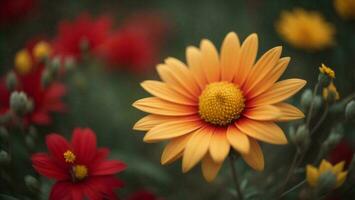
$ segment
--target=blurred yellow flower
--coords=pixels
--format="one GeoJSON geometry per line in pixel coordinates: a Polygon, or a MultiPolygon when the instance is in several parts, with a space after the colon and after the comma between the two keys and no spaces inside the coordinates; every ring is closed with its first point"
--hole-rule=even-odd
{"type": "Polygon", "coordinates": [[[25,49],[18,51],[15,56],[15,69],[18,73],[23,74],[25,74],[31,71],[32,65],[32,61],[30,53],[26,50],[25,49]]]}
{"type": "Polygon", "coordinates": [[[256,57],[258,48],[258,38],[256,34],[250,34],[241,45],[237,33],[231,32],[224,38],[220,54],[213,43],[206,39],[202,40],[199,48],[191,46],[186,49],[187,65],[175,58],[167,58],[164,63],[156,67],[162,81],[146,81],[141,84],[143,88],[154,96],[135,101],[133,106],[150,114],[137,122],[134,127],[135,130],[148,131],[144,138],[144,142],[152,142],[169,141],[163,152],[161,159],[161,164],[168,164],[182,157],[182,171],[187,172],[201,161],[203,177],[208,181],[214,180],[225,159],[232,148],[239,153],[246,163],[256,170],[264,170],[264,158],[259,141],[275,144],[286,144],[287,140],[282,129],[274,122],[281,121],[288,121],[303,118],[304,114],[297,108],[283,101],[295,94],[305,85],[306,81],[297,78],[278,81],[288,65],[290,57],[281,57],[282,47],[276,47],[264,53],[258,61],[256,57]]]}
{"type": "Polygon", "coordinates": [[[40,61],[40,60],[44,59],[44,58],[49,56],[51,52],[51,48],[50,44],[44,41],[40,41],[42,42],[39,42],[34,46],[33,51],[33,55],[35,59],[40,61]]]}
{"type": "Polygon", "coordinates": [[[306,171],[307,181],[308,182],[310,186],[315,187],[319,184],[319,178],[323,175],[327,173],[330,173],[335,176],[335,183],[334,188],[337,188],[341,186],[344,182],[347,176],[347,171],[343,171],[344,166],[345,162],[344,161],[340,162],[333,166],[332,164],[325,160],[322,160],[321,164],[320,164],[318,169],[315,167],[311,165],[307,165],[306,171]]]}
{"type": "Polygon", "coordinates": [[[328,87],[324,88],[323,89],[322,95],[324,99],[330,101],[339,100],[340,98],[339,92],[338,92],[336,87],[333,81],[331,81],[328,87]]]}
{"type": "Polygon", "coordinates": [[[282,38],[293,46],[299,48],[309,50],[320,50],[330,46],[334,43],[334,38],[335,30],[332,24],[326,22],[321,14],[315,11],[307,11],[301,8],[297,8],[292,11],[283,11],[280,17],[279,21],[276,22],[276,30],[282,38]]]}
{"type": "Polygon", "coordinates": [[[355,0],[334,0],[334,6],[336,11],[342,18],[347,19],[355,19],[355,0]]]}
{"type": "Polygon", "coordinates": [[[322,63],[321,67],[319,67],[320,72],[326,75],[331,78],[335,78],[335,72],[330,68],[323,64],[322,63]]]}

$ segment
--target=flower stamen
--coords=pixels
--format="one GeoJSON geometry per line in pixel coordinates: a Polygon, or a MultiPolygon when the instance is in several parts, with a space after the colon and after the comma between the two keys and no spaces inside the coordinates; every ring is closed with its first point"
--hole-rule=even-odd
{"type": "Polygon", "coordinates": [[[71,151],[70,150],[66,150],[68,151],[64,152],[63,157],[64,155],[65,162],[70,163],[74,163],[74,162],[76,158],[75,154],[71,151]]]}

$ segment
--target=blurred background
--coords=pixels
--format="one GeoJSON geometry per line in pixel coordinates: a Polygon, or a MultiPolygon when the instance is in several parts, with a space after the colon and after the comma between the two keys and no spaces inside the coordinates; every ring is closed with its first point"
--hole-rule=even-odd
{"type": "MultiPolygon", "coordinates": [[[[270,0],[228,0],[224,1],[202,0],[191,1],[185,0],[175,1],[153,0],[149,1],[115,0],[64,0],[60,1],[38,0],[0,0],[0,71],[4,84],[9,82],[10,72],[24,76],[33,69],[25,64],[37,56],[30,55],[31,59],[26,59],[26,55],[18,53],[24,49],[32,49],[40,42],[49,43],[54,62],[59,62],[62,67],[57,77],[42,78],[38,81],[59,82],[65,86],[66,93],[56,95],[65,106],[51,110],[50,118],[34,116],[28,117],[25,135],[22,128],[8,128],[9,135],[19,144],[14,144],[11,168],[14,181],[18,187],[13,188],[1,178],[0,193],[12,196],[31,198],[31,192],[27,189],[23,177],[29,174],[36,176],[29,159],[31,152],[45,151],[44,135],[53,132],[62,134],[69,138],[74,127],[90,127],[97,133],[99,146],[108,146],[111,150],[111,158],[122,160],[128,164],[127,170],[118,175],[125,183],[125,187],[117,192],[124,199],[132,199],[141,192],[146,193],[144,198],[173,200],[190,199],[196,200],[219,199],[233,199],[234,191],[228,166],[224,166],[216,180],[211,184],[206,183],[201,176],[199,166],[186,174],[182,174],[179,162],[166,166],[160,166],[160,155],[164,144],[146,144],[141,140],[145,133],[132,131],[133,124],[145,115],[131,106],[134,101],[140,98],[149,96],[138,84],[144,80],[158,78],[154,67],[169,55],[185,61],[185,48],[189,45],[198,46],[201,39],[208,38],[219,48],[224,36],[231,31],[235,31],[242,40],[252,33],[257,33],[259,37],[259,56],[268,49],[279,45],[283,46],[283,56],[291,56],[291,62],[283,78],[290,77],[301,78],[308,81],[307,88],[312,88],[317,80],[319,66],[323,63],[332,68],[336,73],[335,84],[342,99],[355,91],[355,4],[352,0],[345,6],[332,0],[290,0],[286,1],[270,0]],[[36,133],[31,142],[19,138],[28,137],[30,129],[36,133]]],[[[291,161],[287,153],[295,151],[292,147],[263,145],[266,162],[266,172],[262,174],[254,172],[245,165],[243,161],[238,161],[238,172],[243,178],[242,182],[256,199],[266,198],[277,176],[273,172],[281,170],[280,161],[287,163],[291,161]]],[[[354,150],[355,132],[349,122],[345,127],[344,140],[340,146],[343,159],[350,159],[354,150]]],[[[52,182],[45,178],[36,177],[41,179],[42,199],[46,199],[52,182]]],[[[8,94],[0,88],[0,111],[8,105],[8,94]]],[[[34,88],[31,81],[23,81],[23,87],[34,88]]],[[[290,101],[299,106],[300,95],[290,101]]],[[[1,149],[8,148],[2,138],[1,149]]],[[[44,100],[38,100],[37,105],[42,104],[44,100]]],[[[346,195],[354,195],[353,191],[346,195]]]]}

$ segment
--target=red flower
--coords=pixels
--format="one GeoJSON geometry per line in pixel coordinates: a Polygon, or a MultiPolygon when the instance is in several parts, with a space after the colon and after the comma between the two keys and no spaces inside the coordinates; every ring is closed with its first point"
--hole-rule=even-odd
{"type": "Polygon", "coordinates": [[[94,54],[99,46],[106,40],[109,35],[111,27],[111,20],[107,17],[102,17],[94,21],[88,14],[83,14],[78,17],[72,22],[64,21],[59,24],[59,28],[58,32],[57,37],[54,41],[54,52],[55,54],[63,57],[67,56],[71,56],[75,58],[80,59],[81,55],[81,49],[83,45],[87,45],[89,52],[94,54]]]}
{"type": "Polygon", "coordinates": [[[338,163],[342,161],[344,161],[346,162],[346,166],[350,164],[352,158],[354,153],[354,149],[353,149],[351,144],[344,139],[330,152],[328,161],[329,160],[332,163],[338,163]]]}
{"type": "Polygon", "coordinates": [[[114,199],[118,199],[113,190],[120,187],[124,184],[114,176],[117,173],[123,171],[127,166],[122,162],[114,160],[106,160],[109,152],[108,148],[97,148],[96,143],[96,137],[94,133],[91,129],[82,129],[78,128],[73,131],[71,143],[61,136],[57,134],[51,134],[46,137],[46,142],[49,153],[37,153],[32,156],[32,160],[33,166],[38,173],[49,178],[57,180],[51,191],[49,200],[80,200],[85,198],[92,199],[106,199],[110,200],[114,199]]]}
{"type": "Polygon", "coordinates": [[[24,17],[36,6],[37,2],[37,0],[1,0],[0,3],[0,24],[9,24],[20,19],[24,17]]]}
{"type": "Polygon", "coordinates": [[[153,193],[149,191],[145,190],[141,190],[139,191],[134,193],[127,198],[127,200],[161,200],[163,199],[159,198],[153,193]]]}

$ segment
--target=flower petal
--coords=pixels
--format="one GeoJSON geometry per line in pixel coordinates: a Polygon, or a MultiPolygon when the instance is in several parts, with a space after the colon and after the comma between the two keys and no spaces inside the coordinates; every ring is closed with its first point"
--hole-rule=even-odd
{"type": "Polygon", "coordinates": [[[321,162],[321,163],[319,167],[319,173],[321,174],[328,170],[332,170],[332,164],[327,161],[328,160],[323,159],[321,162]]]}
{"type": "Polygon", "coordinates": [[[65,165],[64,152],[72,148],[70,146],[69,144],[65,138],[60,135],[56,134],[51,134],[47,136],[46,137],[46,144],[48,149],[50,153],[58,162],[58,164],[62,164],[65,165]]]}
{"type": "Polygon", "coordinates": [[[218,53],[216,49],[216,48],[212,42],[204,38],[201,42],[200,47],[202,55],[201,65],[203,66],[203,69],[208,82],[210,83],[219,81],[220,79],[220,71],[221,73],[220,66],[218,53]]]}
{"type": "Polygon", "coordinates": [[[343,171],[345,163],[345,161],[340,161],[342,162],[337,163],[333,168],[332,170],[334,174],[338,174],[343,171]]]}
{"type": "Polygon", "coordinates": [[[224,128],[216,128],[216,129],[213,134],[210,142],[209,149],[210,154],[213,160],[218,163],[219,162],[223,162],[228,154],[230,149],[230,145],[228,141],[226,135],[226,131],[228,131],[224,128]]]}
{"type": "Polygon", "coordinates": [[[183,135],[183,136],[172,139],[165,147],[161,157],[161,164],[166,165],[164,164],[169,164],[174,161],[177,158],[177,156],[178,158],[185,148],[186,145],[192,135],[193,134],[189,134],[187,135],[183,135]]]}
{"type": "Polygon", "coordinates": [[[32,154],[31,161],[32,159],[32,164],[35,170],[40,174],[49,178],[52,178],[58,180],[65,180],[70,178],[65,168],[63,168],[56,164],[56,163],[49,155],[42,153],[37,153],[33,155],[32,154]]]}
{"type": "Polygon", "coordinates": [[[255,33],[248,36],[243,43],[241,47],[240,54],[238,58],[238,66],[237,64],[234,80],[235,84],[236,83],[240,86],[242,86],[246,79],[255,61],[258,49],[258,37],[255,33]]]}
{"type": "Polygon", "coordinates": [[[221,49],[221,80],[231,82],[233,79],[235,74],[236,68],[238,63],[237,63],[240,50],[240,42],[238,37],[236,33],[235,32],[232,32],[228,33],[223,42],[221,49]]]}
{"type": "Polygon", "coordinates": [[[153,81],[149,80],[141,83],[141,86],[147,91],[151,94],[157,97],[170,102],[179,104],[188,105],[195,105],[199,104],[195,101],[193,101],[170,88],[167,84],[159,81],[153,81]]]}
{"type": "Polygon", "coordinates": [[[124,163],[120,161],[115,160],[112,160],[108,161],[102,161],[96,164],[96,165],[94,164],[90,170],[90,175],[94,176],[107,175],[112,175],[120,172],[126,169],[127,165],[124,163]]]}
{"type": "Polygon", "coordinates": [[[287,144],[287,139],[284,133],[280,127],[274,123],[272,122],[268,122],[251,120],[246,118],[242,118],[242,119],[237,120],[235,124],[236,124],[237,128],[247,135],[258,140],[273,144],[287,144]]]}
{"type": "Polygon", "coordinates": [[[186,50],[186,54],[187,62],[191,72],[195,78],[201,90],[208,84],[207,79],[204,73],[203,67],[201,63],[202,58],[202,54],[199,49],[193,46],[189,46],[186,50]]]}
{"type": "Polygon", "coordinates": [[[341,186],[345,181],[347,176],[347,172],[342,172],[337,176],[336,185],[335,187],[337,188],[341,186]]]}
{"type": "Polygon", "coordinates": [[[72,145],[74,152],[76,155],[76,161],[81,164],[90,164],[97,152],[96,136],[94,132],[91,129],[87,128],[83,129],[79,128],[75,128],[73,132],[72,141],[72,145]]]}
{"type": "Polygon", "coordinates": [[[182,119],[171,121],[172,122],[167,122],[160,125],[156,126],[146,133],[144,140],[146,142],[157,142],[163,140],[175,138],[192,132],[202,127],[204,125],[203,124],[197,116],[191,116],[193,117],[180,118],[182,119]]]}
{"type": "Polygon", "coordinates": [[[191,115],[197,113],[197,109],[193,106],[189,106],[178,104],[173,103],[162,100],[156,97],[147,97],[149,98],[145,98],[135,101],[137,102],[134,102],[133,106],[142,111],[158,115],[171,116],[184,116],[191,115]]]}
{"type": "Polygon", "coordinates": [[[281,116],[276,120],[279,121],[287,121],[301,119],[305,117],[305,116],[302,111],[301,111],[297,108],[289,104],[285,103],[280,103],[273,105],[276,107],[280,110],[281,114],[281,116]]]}
{"type": "Polygon", "coordinates": [[[202,161],[201,167],[202,169],[202,173],[204,177],[207,182],[211,182],[214,180],[223,164],[223,162],[219,163],[214,162],[212,158],[211,158],[209,154],[206,154],[202,161]]]}
{"type": "Polygon", "coordinates": [[[253,66],[244,85],[243,86],[243,90],[246,96],[248,96],[249,92],[254,88],[256,87],[258,83],[260,83],[263,79],[267,78],[269,74],[275,66],[279,59],[282,51],[282,47],[275,47],[266,52],[257,62],[254,67],[253,66]]]}
{"type": "Polygon", "coordinates": [[[180,118],[178,117],[173,117],[157,115],[150,114],[142,118],[137,122],[135,124],[133,128],[135,130],[143,131],[147,131],[153,128],[153,127],[166,122],[172,121],[177,118],[180,118]]]}
{"type": "Polygon", "coordinates": [[[301,89],[303,88],[306,83],[306,81],[305,80],[297,79],[288,79],[286,80],[280,81],[276,83],[269,89],[265,92],[254,98],[248,101],[247,106],[248,107],[254,107],[264,105],[273,104],[278,103],[290,97],[296,93],[301,89]]]}
{"type": "Polygon", "coordinates": [[[260,171],[262,171],[264,168],[264,158],[263,153],[257,141],[251,138],[249,138],[250,146],[250,151],[247,153],[242,153],[241,155],[246,163],[255,170],[260,171]]]}
{"type": "Polygon", "coordinates": [[[251,89],[247,96],[250,98],[250,99],[255,97],[266,91],[279,79],[286,69],[289,63],[290,59],[289,57],[285,57],[280,59],[279,60],[275,66],[269,71],[268,75],[263,78],[255,87],[251,89]]]}
{"type": "Polygon", "coordinates": [[[184,151],[182,163],[182,170],[184,173],[188,171],[196,165],[205,155],[207,153],[210,142],[210,140],[214,131],[215,130],[211,127],[206,126],[193,133],[191,137],[187,143],[184,151]]]}
{"type": "Polygon", "coordinates": [[[236,150],[241,153],[248,153],[250,150],[250,145],[249,138],[243,133],[233,125],[230,125],[227,130],[227,134],[226,135],[229,142],[232,147],[236,150]]]}
{"type": "Polygon", "coordinates": [[[72,184],[68,182],[56,182],[53,186],[51,190],[49,199],[52,200],[67,200],[71,199],[71,192],[70,194],[72,184]]]}
{"type": "Polygon", "coordinates": [[[250,108],[247,108],[243,114],[246,117],[250,119],[262,121],[268,121],[278,119],[282,116],[281,113],[281,112],[278,108],[278,107],[271,105],[266,105],[262,106],[250,108]]]}
{"type": "Polygon", "coordinates": [[[318,169],[311,165],[307,165],[306,172],[307,182],[308,180],[309,185],[313,187],[316,186],[318,180],[319,174],[318,169]]]}

